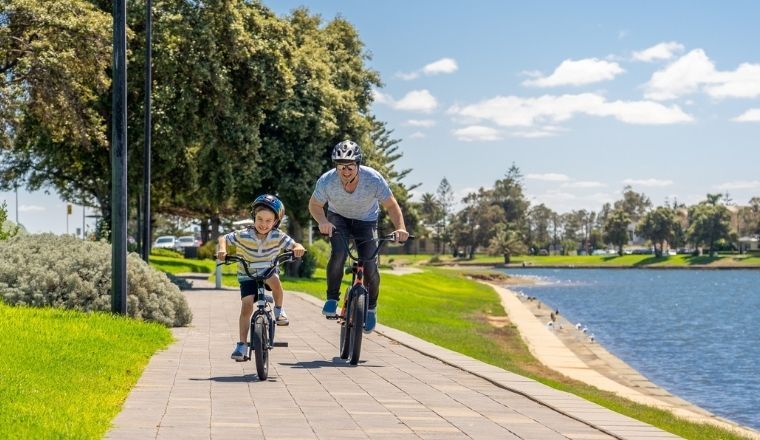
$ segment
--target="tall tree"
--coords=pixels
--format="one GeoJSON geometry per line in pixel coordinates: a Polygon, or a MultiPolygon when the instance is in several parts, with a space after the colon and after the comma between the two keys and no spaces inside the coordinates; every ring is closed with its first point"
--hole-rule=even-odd
{"type": "Polygon", "coordinates": [[[637,232],[642,236],[650,240],[654,247],[656,256],[661,257],[664,252],[664,247],[666,242],[670,244],[674,238],[677,224],[674,210],[666,206],[662,206],[645,214],[637,228],[637,232]]]}
{"type": "Polygon", "coordinates": [[[710,256],[715,255],[717,242],[729,238],[730,228],[730,215],[727,209],[724,205],[720,204],[722,195],[718,194],[708,194],[706,200],[689,208],[689,224],[688,235],[690,240],[698,247],[707,244],[710,256]]]}
{"type": "Polygon", "coordinates": [[[638,223],[639,220],[652,205],[650,199],[644,194],[635,192],[629,184],[623,188],[623,199],[617,201],[613,204],[615,209],[621,209],[627,213],[633,223],[638,223]]]}
{"type": "Polygon", "coordinates": [[[624,209],[615,209],[609,213],[604,228],[604,241],[617,247],[618,251],[618,255],[623,256],[623,247],[629,240],[628,230],[627,228],[631,221],[629,214],[624,209]]]}

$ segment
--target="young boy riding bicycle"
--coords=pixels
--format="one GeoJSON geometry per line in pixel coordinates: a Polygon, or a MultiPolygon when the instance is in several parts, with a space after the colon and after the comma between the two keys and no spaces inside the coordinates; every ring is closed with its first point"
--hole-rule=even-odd
{"type": "MultiPolygon", "coordinates": [[[[283,250],[293,250],[296,257],[303,256],[305,248],[277,228],[284,217],[285,209],[283,204],[276,196],[266,194],[257,197],[251,206],[251,215],[254,221],[254,225],[243,230],[231,232],[218,238],[217,260],[223,261],[227,253],[226,247],[228,242],[236,245],[237,253],[250,262],[270,262],[283,250]]],[[[247,337],[254,306],[254,299],[257,287],[256,282],[248,277],[243,266],[239,262],[237,273],[241,295],[241,309],[239,319],[239,340],[230,358],[240,361],[244,360],[247,349],[247,337]]],[[[290,324],[283,307],[283,290],[277,272],[266,280],[266,284],[271,288],[275,304],[274,311],[276,324],[281,326],[290,324]]]]}

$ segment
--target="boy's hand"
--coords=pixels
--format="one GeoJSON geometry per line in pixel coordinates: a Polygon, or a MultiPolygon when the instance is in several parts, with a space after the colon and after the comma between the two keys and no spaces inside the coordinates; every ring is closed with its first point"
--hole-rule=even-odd
{"type": "Polygon", "coordinates": [[[226,250],[219,250],[217,253],[217,261],[223,262],[225,259],[226,253],[227,255],[226,250]]]}
{"type": "Polygon", "coordinates": [[[292,249],[295,256],[300,258],[301,257],[303,256],[306,250],[305,249],[301,244],[297,243],[296,243],[293,249],[292,249]]]}

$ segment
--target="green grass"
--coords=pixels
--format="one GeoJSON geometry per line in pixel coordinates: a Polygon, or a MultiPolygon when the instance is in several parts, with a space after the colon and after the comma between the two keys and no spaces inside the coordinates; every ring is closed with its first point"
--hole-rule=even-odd
{"type": "MultiPolygon", "coordinates": [[[[678,418],[667,412],[628,401],[615,395],[566,378],[542,365],[530,353],[514,325],[496,329],[488,323],[487,316],[505,316],[498,296],[491,288],[463,277],[459,272],[450,269],[428,267],[421,273],[402,275],[382,274],[379,308],[379,321],[383,324],[406,332],[428,341],[510,371],[532,378],[555,388],[575,394],[618,412],[689,439],[736,439],[740,437],[709,425],[691,423],[678,418]]],[[[318,269],[313,279],[283,278],[284,289],[304,292],[324,300],[326,287],[325,270],[318,269]]],[[[235,274],[226,274],[223,279],[223,285],[238,286],[235,274]]],[[[343,292],[348,285],[349,276],[344,276],[343,292]]],[[[418,261],[426,261],[422,256],[418,261]]]]}
{"type": "Polygon", "coordinates": [[[55,309],[12,307],[0,303],[0,416],[0,438],[102,438],[150,358],[156,350],[166,347],[172,340],[170,330],[158,324],[146,323],[102,313],[85,313],[55,309]]]}
{"type": "Polygon", "coordinates": [[[150,264],[160,270],[174,274],[183,273],[212,273],[215,268],[215,264],[213,260],[186,259],[181,257],[173,257],[150,255],[150,264]]]}

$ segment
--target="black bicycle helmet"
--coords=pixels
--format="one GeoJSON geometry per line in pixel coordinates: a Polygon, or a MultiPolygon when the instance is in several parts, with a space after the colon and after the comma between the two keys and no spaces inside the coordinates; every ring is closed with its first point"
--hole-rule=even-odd
{"type": "Polygon", "coordinates": [[[251,217],[255,219],[256,208],[262,206],[267,208],[274,212],[276,219],[273,227],[277,229],[285,214],[285,208],[280,199],[273,195],[268,194],[264,194],[257,197],[251,205],[251,217]]]}
{"type": "Polygon", "coordinates": [[[350,140],[345,140],[340,142],[334,146],[331,156],[332,162],[355,161],[358,165],[361,163],[362,155],[360,146],[356,143],[350,140]]]}

